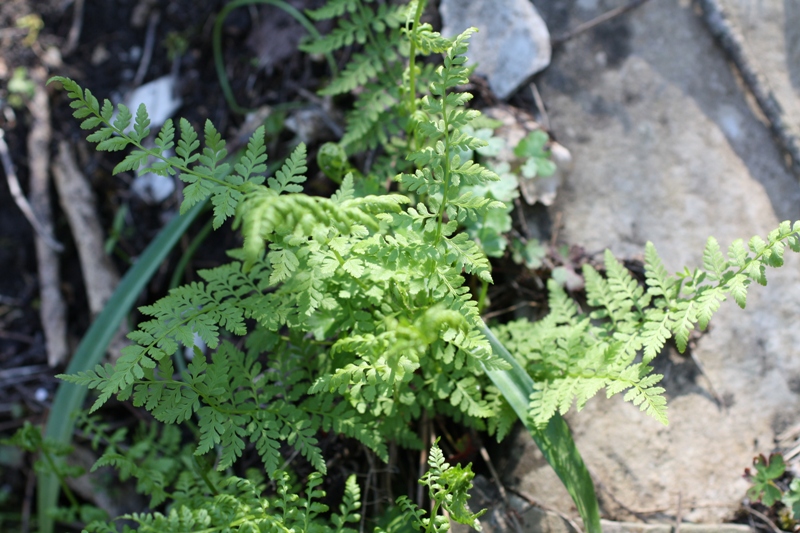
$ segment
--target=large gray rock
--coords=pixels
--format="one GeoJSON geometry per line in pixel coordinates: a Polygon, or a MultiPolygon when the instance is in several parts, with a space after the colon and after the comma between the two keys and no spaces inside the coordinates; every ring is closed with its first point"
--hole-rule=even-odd
{"type": "MultiPolygon", "coordinates": [[[[699,265],[706,238],[714,234],[724,247],[736,238],[764,235],[784,219],[800,219],[800,186],[784,166],[766,127],[757,119],[724,57],[686,1],[649,2],[625,17],[567,42],[541,77],[540,87],[556,137],[572,151],[575,167],[561,189],[554,211],[561,211],[559,239],[597,253],[608,246],[619,257],[641,257],[646,240],[654,242],[670,270],[699,265]]],[[[800,261],[792,253],[783,269],[768,271],[768,287],[752,286],[745,312],[728,301],[714,318],[711,331],[698,339],[694,353],[706,368],[704,376],[692,360],[672,353],[661,358],[657,369],[665,375],[671,425],[664,427],[619,398],[591,400],[583,412],[569,416],[578,446],[597,483],[602,506],[610,519],[634,519],[627,510],[674,518],[680,509],[684,520],[714,522],[731,518],[749,486],[741,476],[755,454],[772,451],[776,434],[800,419],[800,261]]],[[[522,456],[507,469],[507,480],[552,508],[575,513],[570,501],[528,437],[515,443],[522,456]]],[[[556,0],[541,8],[555,34],[615,6],[603,1],[556,0]]],[[[765,51],[787,46],[767,32],[758,41],[765,51]]],[[[764,74],[784,68],[779,61],[764,74]]],[[[777,5],[777,0],[748,5],[777,5]]]]}
{"type": "Polygon", "coordinates": [[[512,95],[525,81],[548,65],[551,57],[550,36],[546,26],[530,0],[442,0],[440,7],[443,25],[442,34],[446,36],[455,36],[470,27],[477,27],[480,31],[471,38],[469,57],[471,63],[477,63],[476,73],[486,77],[492,90],[502,100],[512,95]]]}
{"type": "Polygon", "coordinates": [[[786,115],[788,128],[795,137],[800,136],[800,3],[796,0],[768,0],[756,2],[749,0],[719,0],[719,4],[741,34],[745,51],[752,61],[754,69],[766,78],[767,86],[786,115]]]}

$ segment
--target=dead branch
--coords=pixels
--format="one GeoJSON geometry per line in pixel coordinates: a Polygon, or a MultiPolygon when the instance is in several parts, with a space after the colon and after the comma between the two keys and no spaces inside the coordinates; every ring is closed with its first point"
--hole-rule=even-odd
{"type": "Polygon", "coordinates": [[[739,31],[727,16],[718,0],[695,0],[702,11],[702,18],[710,32],[739,72],[745,84],[769,123],[773,136],[791,161],[789,167],[796,177],[800,180],[800,141],[796,132],[791,129],[790,124],[782,108],[770,89],[766,78],[755,69],[757,62],[753,61],[746,49],[739,31]]]}
{"type": "MultiPolygon", "coordinates": [[[[28,106],[33,119],[31,129],[27,141],[29,164],[31,206],[36,217],[47,235],[52,235],[52,217],[49,193],[49,163],[50,159],[49,148],[51,137],[49,102],[45,87],[46,71],[41,66],[31,70],[31,77],[35,84],[34,95],[28,106]]],[[[47,346],[48,364],[53,367],[64,361],[68,352],[66,333],[66,307],[60,289],[59,259],[57,254],[43,238],[37,237],[35,243],[37,257],[41,302],[40,315],[47,346]]]]}

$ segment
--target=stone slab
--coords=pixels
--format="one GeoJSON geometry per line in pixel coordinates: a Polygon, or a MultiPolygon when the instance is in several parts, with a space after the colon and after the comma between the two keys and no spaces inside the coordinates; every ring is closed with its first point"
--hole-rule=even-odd
{"type": "Polygon", "coordinates": [[[476,27],[480,31],[472,36],[469,54],[470,63],[477,64],[476,73],[486,77],[493,92],[502,100],[512,95],[525,81],[548,65],[551,57],[550,35],[547,27],[530,0],[497,0],[490,2],[482,0],[443,0],[439,6],[443,24],[442,34],[449,37],[455,36],[470,27],[476,27]]]}
{"type": "MultiPolygon", "coordinates": [[[[560,240],[599,253],[608,246],[619,258],[641,258],[646,241],[653,241],[671,271],[700,264],[706,238],[713,234],[725,248],[734,239],[766,234],[784,219],[800,220],[800,186],[788,170],[765,125],[759,121],[726,60],[687,1],[649,1],[636,10],[569,41],[555,51],[551,65],[537,80],[556,138],[571,150],[575,166],[560,191],[552,214],[560,213],[560,240]]],[[[746,311],[727,301],[712,322],[712,329],[698,339],[694,354],[705,367],[705,376],[691,359],[672,353],[658,359],[657,370],[665,375],[671,425],[665,428],[619,398],[591,400],[583,412],[568,416],[579,448],[596,482],[603,512],[612,519],[631,520],[629,511],[676,516],[680,499],[685,521],[715,523],[731,519],[749,486],[741,475],[756,454],[772,451],[776,434],[797,421],[800,413],[800,260],[790,256],[785,267],[768,272],[769,286],[751,288],[746,311]]],[[[507,480],[546,505],[567,513],[576,512],[555,477],[525,436],[516,441],[521,457],[507,465],[507,480]]],[[[539,7],[554,35],[624,3],[607,0],[555,0],[539,7]]],[[[786,45],[776,40],[763,47],[786,45]]]]}

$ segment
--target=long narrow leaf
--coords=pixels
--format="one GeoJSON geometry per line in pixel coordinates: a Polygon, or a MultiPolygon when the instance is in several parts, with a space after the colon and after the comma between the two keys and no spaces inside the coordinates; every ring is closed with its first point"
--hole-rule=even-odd
{"type": "Polygon", "coordinates": [[[544,430],[540,430],[530,422],[528,415],[529,397],[534,390],[532,378],[485,325],[482,329],[496,353],[512,366],[509,370],[484,370],[495,385],[499,389],[530,433],[546,459],[557,474],[574,501],[583,520],[587,533],[602,533],[600,523],[599,508],[591,477],[576,447],[569,428],[563,418],[557,412],[550,420],[544,430]]]}
{"type": "MultiPolygon", "coordinates": [[[[106,305],[85,334],[65,372],[71,374],[91,369],[100,362],[121,322],[130,311],[139,295],[154,273],[178,240],[204,207],[205,203],[199,203],[186,213],[175,217],[164,227],[122,279],[106,305]]],[[[81,408],[88,391],[85,387],[62,382],[57,389],[45,429],[45,437],[61,443],[70,443],[75,423],[74,413],[81,408]]],[[[37,508],[39,527],[39,533],[52,533],[54,524],[48,512],[56,506],[60,488],[56,476],[51,473],[39,473],[38,478],[37,508]]]]}

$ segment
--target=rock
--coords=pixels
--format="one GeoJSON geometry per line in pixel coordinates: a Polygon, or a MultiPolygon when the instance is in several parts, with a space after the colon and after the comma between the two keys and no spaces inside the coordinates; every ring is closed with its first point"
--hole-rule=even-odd
{"type": "Polygon", "coordinates": [[[472,36],[468,55],[472,63],[477,63],[476,73],[486,77],[492,90],[501,99],[507,99],[531,76],[548,66],[551,56],[550,36],[547,27],[530,0],[505,0],[501,2],[488,2],[481,0],[442,0],[440,7],[443,25],[442,34],[446,36],[455,36],[470,27],[477,27],[480,32],[472,36]]]}
{"type": "Polygon", "coordinates": [[[136,176],[131,185],[132,191],[141,199],[149,204],[159,204],[171,196],[175,190],[175,181],[171,177],[163,176],[152,173],[147,173],[136,176]]]}
{"type": "MultiPolygon", "coordinates": [[[[782,110],[786,133],[791,136],[795,148],[800,144],[800,4],[796,1],[772,1],[753,3],[737,0],[718,0],[719,5],[741,36],[744,50],[750,61],[750,67],[763,77],[764,84],[782,110]]],[[[796,162],[795,169],[800,169],[800,163],[796,162]]]]}
{"type": "MultiPolygon", "coordinates": [[[[645,241],[653,240],[670,271],[702,264],[702,252],[707,236],[714,235],[725,248],[733,239],[764,235],[784,219],[800,220],[800,186],[786,169],[766,127],[756,118],[723,56],[687,2],[649,2],[629,14],[566,42],[537,85],[548,107],[552,130],[572,151],[574,165],[552,209],[563,216],[559,239],[597,253],[608,247],[622,258],[642,257],[645,241]]],[[[712,321],[711,330],[698,339],[693,353],[706,369],[704,376],[691,359],[670,352],[657,358],[657,371],[664,374],[671,425],[664,427],[617,397],[592,399],[583,411],[568,416],[578,446],[596,483],[604,512],[608,518],[634,520],[628,509],[677,517],[679,499],[684,520],[715,523],[732,518],[749,485],[741,476],[755,454],[771,452],[776,434],[797,422],[800,405],[800,328],[800,258],[789,253],[785,267],[768,271],[769,286],[751,286],[746,311],[727,301],[712,321]],[[714,389],[723,402],[717,405],[714,389]]],[[[516,442],[523,455],[506,467],[506,481],[551,507],[575,515],[574,507],[525,435],[516,442]]],[[[554,32],[562,32],[609,9],[602,0],[595,8],[577,0],[553,0],[542,11],[554,32]]],[[[764,36],[758,46],[785,46],[764,36]]]]}
{"type": "Polygon", "coordinates": [[[154,132],[172,116],[182,104],[182,100],[175,90],[176,76],[166,75],[138,87],[132,91],[125,100],[125,104],[130,111],[134,118],[126,131],[132,131],[137,111],[140,105],[144,104],[147,110],[150,121],[150,129],[154,132]]]}

